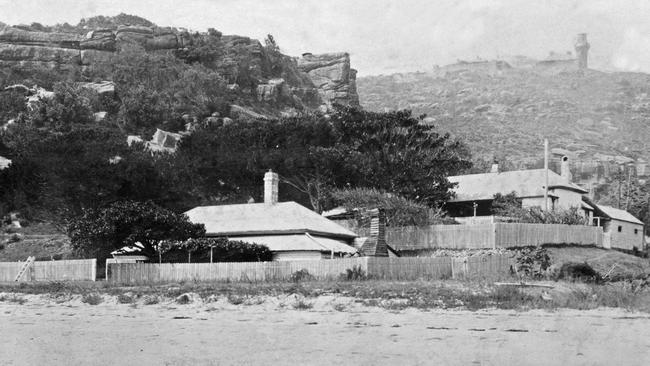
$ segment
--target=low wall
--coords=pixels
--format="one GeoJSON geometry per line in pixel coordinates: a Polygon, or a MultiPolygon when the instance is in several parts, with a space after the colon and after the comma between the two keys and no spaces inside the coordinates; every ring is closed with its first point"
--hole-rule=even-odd
{"type": "Polygon", "coordinates": [[[462,278],[500,278],[510,274],[510,266],[514,263],[511,258],[503,256],[486,256],[481,258],[477,257],[463,258],[440,257],[436,258],[387,258],[367,257],[304,261],[232,263],[161,263],[108,263],[108,282],[122,284],[144,284],[186,281],[262,282],[267,281],[288,281],[295,272],[305,270],[317,280],[334,280],[354,267],[359,267],[372,278],[390,280],[402,280],[462,278]]]}
{"type": "MultiPolygon", "coordinates": [[[[96,281],[96,259],[82,259],[80,260],[40,261],[34,262],[21,278],[20,281],[96,281]]],[[[14,282],[16,277],[25,262],[0,262],[0,282],[14,282]]]]}

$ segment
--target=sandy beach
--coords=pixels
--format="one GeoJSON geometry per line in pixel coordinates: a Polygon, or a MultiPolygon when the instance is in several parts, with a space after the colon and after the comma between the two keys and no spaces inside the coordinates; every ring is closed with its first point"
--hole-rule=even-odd
{"type": "Polygon", "coordinates": [[[312,308],[303,310],[294,309],[295,304],[303,300],[295,295],[253,298],[235,306],[224,297],[195,301],[182,306],[169,299],[153,305],[118,303],[115,297],[104,295],[104,301],[97,305],[84,304],[78,295],[56,300],[44,295],[23,295],[24,303],[0,302],[1,365],[355,365],[469,365],[650,365],[650,314],[631,313],[619,309],[536,311],[484,310],[480,311],[440,310],[425,311],[408,309],[393,312],[383,308],[363,305],[353,298],[332,296],[304,299],[312,308]]]}

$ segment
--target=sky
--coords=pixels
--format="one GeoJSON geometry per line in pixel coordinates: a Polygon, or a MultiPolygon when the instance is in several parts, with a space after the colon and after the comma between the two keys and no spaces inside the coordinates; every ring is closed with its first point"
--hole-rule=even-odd
{"type": "Polygon", "coordinates": [[[540,58],[546,57],[550,51],[561,52],[573,51],[573,41],[577,33],[587,33],[590,44],[590,67],[608,71],[650,71],[650,0],[400,0],[154,0],[102,0],[92,1],[70,0],[0,0],[0,21],[11,25],[38,22],[45,25],[67,22],[75,25],[80,19],[100,15],[115,15],[121,12],[141,16],[161,26],[183,27],[199,31],[212,27],[226,34],[238,34],[262,40],[271,33],[284,53],[297,56],[305,52],[319,53],[344,51],[350,53],[352,66],[358,70],[360,76],[415,71],[429,71],[437,65],[445,65],[459,60],[488,59],[518,55],[540,58]]]}

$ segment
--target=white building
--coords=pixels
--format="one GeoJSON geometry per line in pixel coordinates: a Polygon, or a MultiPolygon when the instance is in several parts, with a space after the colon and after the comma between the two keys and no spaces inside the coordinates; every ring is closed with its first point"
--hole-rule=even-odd
{"type": "Polygon", "coordinates": [[[291,260],[308,260],[347,256],[356,254],[357,250],[352,246],[357,234],[316,213],[295,202],[278,202],[278,189],[279,179],[277,173],[267,172],[264,178],[264,203],[259,203],[196,207],[186,212],[191,222],[205,224],[207,237],[226,237],[231,240],[237,240],[266,245],[273,253],[273,259],[278,261],[291,260]]]}

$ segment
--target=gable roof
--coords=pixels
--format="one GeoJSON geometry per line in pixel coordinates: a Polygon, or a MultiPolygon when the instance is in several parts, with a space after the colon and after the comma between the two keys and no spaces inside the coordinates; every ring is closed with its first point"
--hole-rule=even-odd
{"type": "Polygon", "coordinates": [[[610,206],[600,205],[596,206],[609,217],[609,218],[641,225],[644,225],[644,223],[625,210],[618,209],[610,206]]]}
{"type": "MultiPolygon", "coordinates": [[[[478,200],[489,200],[493,199],[495,194],[500,193],[505,195],[514,191],[519,198],[528,197],[536,197],[544,195],[545,174],[545,169],[536,169],[532,170],[524,170],[494,173],[489,173],[453,176],[447,178],[452,183],[459,183],[453,190],[457,195],[449,202],[475,201],[478,200]]],[[[574,184],[569,182],[558,174],[550,170],[548,171],[549,183],[549,189],[561,189],[570,190],[582,194],[589,192],[574,184]]]]}
{"type": "Polygon", "coordinates": [[[357,237],[355,233],[314,212],[295,202],[281,202],[274,204],[259,203],[255,204],[244,204],[213,206],[202,206],[194,208],[186,212],[191,222],[204,224],[206,229],[206,235],[213,236],[246,236],[280,234],[301,234],[308,233],[321,236],[351,239],[357,237]]]}

